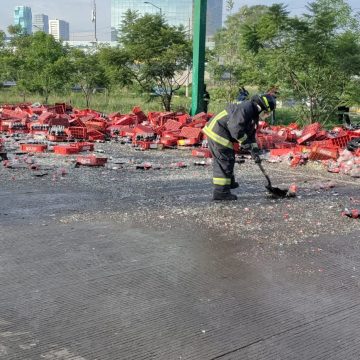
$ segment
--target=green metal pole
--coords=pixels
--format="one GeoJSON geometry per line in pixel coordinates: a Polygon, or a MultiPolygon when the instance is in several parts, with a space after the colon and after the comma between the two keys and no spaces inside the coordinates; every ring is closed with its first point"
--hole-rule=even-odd
{"type": "Polygon", "coordinates": [[[206,29],[206,20],[207,0],[194,0],[194,22],[193,45],[193,62],[192,85],[192,102],[191,115],[194,115],[198,113],[203,111],[204,78],[205,64],[205,51],[206,29]]]}

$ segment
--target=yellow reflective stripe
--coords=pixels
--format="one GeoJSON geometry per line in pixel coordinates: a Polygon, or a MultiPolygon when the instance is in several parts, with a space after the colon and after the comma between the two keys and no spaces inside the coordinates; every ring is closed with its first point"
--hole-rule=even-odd
{"type": "Polygon", "coordinates": [[[266,97],[267,96],[262,96],[262,98],[267,108],[267,111],[270,111],[270,108],[269,103],[266,97]]]}
{"type": "Polygon", "coordinates": [[[231,179],[229,178],[213,178],[213,184],[216,185],[222,185],[220,186],[230,185],[231,183],[231,179]]]}
{"type": "Polygon", "coordinates": [[[225,110],[223,110],[223,111],[219,113],[219,114],[214,117],[208,126],[209,129],[212,130],[213,130],[214,126],[215,126],[216,122],[227,115],[228,115],[227,111],[225,110]]]}
{"type": "Polygon", "coordinates": [[[218,143],[226,147],[233,149],[233,144],[227,139],[220,136],[211,130],[207,127],[207,126],[203,128],[203,132],[211,139],[217,143],[218,143]]]}
{"type": "Polygon", "coordinates": [[[240,144],[241,143],[245,141],[245,139],[246,141],[248,137],[245,133],[244,136],[237,140],[240,144]]]}

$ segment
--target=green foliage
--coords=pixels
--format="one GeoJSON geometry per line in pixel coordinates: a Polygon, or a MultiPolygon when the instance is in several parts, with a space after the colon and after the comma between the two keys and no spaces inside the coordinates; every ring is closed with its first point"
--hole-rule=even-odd
{"type": "Polygon", "coordinates": [[[21,25],[17,24],[19,25],[12,25],[8,26],[8,33],[12,36],[21,36],[19,35],[23,34],[23,30],[21,26],[21,25]]]}
{"type": "MultiPolygon", "coordinates": [[[[267,7],[262,5],[252,6],[253,7],[244,6],[235,14],[228,17],[225,23],[225,27],[215,35],[215,49],[211,53],[208,69],[214,79],[216,84],[220,84],[225,92],[225,98],[228,102],[235,99],[239,87],[245,85],[248,81],[249,73],[253,67],[246,59],[248,51],[244,51],[243,36],[240,30],[242,28],[250,34],[255,36],[248,42],[253,42],[255,46],[259,41],[257,38],[258,36],[255,31],[255,25],[259,18],[267,12],[267,7]]],[[[250,83],[253,83],[253,76],[250,83]]]]}
{"type": "Polygon", "coordinates": [[[123,50],[119,48],[104,47],[99,49],[98,56],[99,61],[104,70],[105,75],[107,79],[108,86],[114,88],[118,86],[128,86],[133,84],[132,74],[131,73],[126,65],[130,61],[128,56],[123,50]]]}
{"type": "Polygon", "coordinates": [[[5,41],[6,35],[4,31],[0,30],[0,48],[3,48],[5,44],[5,41]]]}
{"type": "Polygon", "coordinates": [[[80,86],[82,92],[86,100],[86,107],[90,107],[90,99],[92,95],[98,87],[106,87],[108,84],[108,80],[105,74],[104,68],[99,60],[99,53],[89,54],[91,53],[86,53],[78,49],[72,49],[70,53],[70,58],[72,77],[73,84],[80,86]]]}
{"type": "MultiPolygon", "coordinates": [[[[222,58],[224,70],[230,72],[237,82],[256,85],[261,89],[268,89],[273,83],[281,87],[281,93],[287,93],[290,97],[299,100],[298,117],[309,122],[318,121],[325,123],[330,120],[339,105],[352,104],[360,90],[357,78],[360,73],[360,44],[359,19],[353,16],[349,5],[342,0],[316,0],[308,5],[308,13],[300,17],[290,17],[288,12],[282,4],[274,4],[269,7],[262,6],[244,7],[236,14],[228,18],[226,28],[218,33],[215,52],[222,58]],[[226,54],[232,51],[236,60],[226,54]]],[[[214,67],[213,75],[219,79],[222,69],[214,67]]]]}
{"type": "Polygon", "coordinates": [[[165,109],[170,110],[173,93],[180,87],[185,80],[182,80],[180,75],[187,67],[191,62],[191,46],[185,30],[183,26],[176,27],[168,25],[162,16],[145,14],[141,18],[136,12],[128,11],[121,26],[121,34],[119,37],[120,50],[123,54],[119,62],[121,68],[126,67],[126,73],[132,81],[139,84],[145,92],[150,92],[156,87],[162,89],[160,98],[165,109]]]}
{"type": "Polygon", "coordinates": [[[9,80],[13,80],[17,82],[17,88],[24,93],[35,92],[42,94],[46,103],[51,92],[61,90],[68,77],[68,65],[66,59],[66,49],[50,35],[40,32],[38,32],[33,35],[26,35],[18,34],[14,36],[11,42],[11,46],[14,50],[10,48],[3,52],[0,61],[2,65],[2,78],[9,80]]]}

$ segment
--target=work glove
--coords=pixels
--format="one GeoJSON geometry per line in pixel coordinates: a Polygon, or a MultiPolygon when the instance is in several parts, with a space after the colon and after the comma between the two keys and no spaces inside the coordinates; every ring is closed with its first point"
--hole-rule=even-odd
{"type": "Polygon", "coordinates": [[[250,146],[250,152],[253,159],[255,163],[260,163],[261,161],[260,156],[260,152],[257,143],[251,143],[250,146]]]}

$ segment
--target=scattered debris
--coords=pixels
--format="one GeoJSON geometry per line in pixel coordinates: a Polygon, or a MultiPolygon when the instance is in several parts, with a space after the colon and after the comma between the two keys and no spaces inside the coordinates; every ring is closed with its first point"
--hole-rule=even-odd
{"type": "MultiPolygon", "coordinates": [[[[84,152],[106,153],[103,149],[94,147],[94,143],[101,143],[111,141],[129,145],[140,151],[170,149],[191,149],[191,156],[204,159],[193,163],[197,166],[205,166],[211,163],[211,153],[207,146],[206,136],[201,131],[212,114],[201,113],[192,117],[184,112],[150,112],[146,115],[137,105],[129,114],[114,113],[107,115],[91,109],[77,109],[63,103],[50,106],[38,104],[23,103],[16,105],[3,105],[0,110],[0,159],[7,168],[23,168],[27,162],[20,156],[55,154],[67,157],[78,156],[77,165],[104,166],[104,158],[77,155],[84,152]],[[18,158],[11,156],[9,161],[9,153],[17,155],[18,158]]],[[[257,132],[257,140],[259,147],[266,155],[268,162],[286,162],[292,167],[303,165],[310,161],[316,161],[326,166],[329,172],[345,174],[354,177],[360,177],[360,129],[349,129],[336,127],[329,131],[323,129],[319,123],[310,124],[302,129],[295,123],[285,126],[273,126],[261,120],[257,132]]],[[[245,163],[246,156],[239,157],[242,153],[238,146],[233,145],[237,154],[236,163],[245,163]]],[[[118,169],[114,164],[122,164],[122,160],[110,159],[111,168],[118,169]]],[[[151,168],[137,164],[138,170],[151,168]]],[[[167,166],[174,168],[185,167],[178,164],[167,166]]],[[[32,170],[38,169],[34,163],[32,170]]]]}
{"type": "Polygon", "coordinates": [[[360,214],[360,210],[358,209],[352,209],[350,210],[348,209],[346,207],[342,213],[343,216],[345,216],[356,219],[359,218],[360,214]]]}

